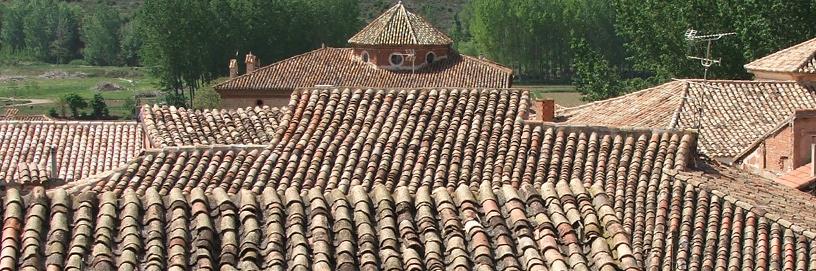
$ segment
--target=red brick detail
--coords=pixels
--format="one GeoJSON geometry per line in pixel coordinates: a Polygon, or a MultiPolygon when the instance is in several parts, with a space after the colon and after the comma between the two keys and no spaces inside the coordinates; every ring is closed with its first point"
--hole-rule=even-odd
{"type": "Polygon", "coordinates": [[[555,101],[552,99],[547,99],[543,100],[537,100],[533,102],[534,110],[536,114],[535,119],[536,121],[549,122],[553,122],[555,114],[555,101]]]}

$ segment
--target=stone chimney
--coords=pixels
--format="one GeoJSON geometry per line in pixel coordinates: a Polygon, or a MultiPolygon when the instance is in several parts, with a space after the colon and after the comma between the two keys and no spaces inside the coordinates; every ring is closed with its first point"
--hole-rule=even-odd
{"type": "Polygon", "coordinates": [[[232,79],[238,76],[238,63],[237,59],[230,59],[229,64],[229,78],[232,79]]]}
{"type": "Polygon", "coordinates": [[[257,56],[253,55],[251,52],[246,55],[245,59],[246,69],[246,73],[248,74],[253,72],[256,68],[258,64],[258,61],[257,56]]]}
{"type": "Polygon", "coordinates": [[[533,101],[533,108],[535,112],[535,116],[533,120],[537,121],[548,122],[553,122],[555,118],[555,103],[553,99],[545,99],[543,100],[537,100],[533,101]]]}

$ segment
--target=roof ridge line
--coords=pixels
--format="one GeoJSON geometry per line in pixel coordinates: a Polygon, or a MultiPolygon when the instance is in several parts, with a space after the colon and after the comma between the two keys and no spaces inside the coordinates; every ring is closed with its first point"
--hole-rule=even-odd
{"type": "Polygon", "coordinates": [[[764,133],[754,141],[746,146],[746,147],[733,157],[732,162],[733,163],[736,161],[741,159],[750,154],[750,151],[756,147],[771,135],[779,131],[783,128],[791,124],[796,117],[798,112],[794,112],[783,120],[778,123],[770,130],[764,133]]]}
{"type": "Polygon", "coordinates": [[[349,48],[335,48],[326,46],[326,47],[319,48],[299,54],[286,58],[277,61],[265,66],[259,68],[250,73],[247,73],[214,85],[212,87],[217,90],[220,87],[228,83],[239,79],[251,75],[278,65],[283,62],[306,56],[311,54],[325,50],[336,49],[351,49],[349,48]]]}
{"type": "Polygon", "coordinates": [[[474,61],[478,61],[484,64],[495,67],[496,68],[502,69],[512,74],[514,72],[513,69],[502,65],[500,63],[490,60],[482,58],[475,57],[463,54],[458,53],[456,54],[464,58],[468,58],[474,60],[474,61]]]}
{"type": "Polygon", "coordinates": [[[585,129],[595,131],[615,133],[615,132],[624,133],[672,133],[686,135],[694,135],[699,133],[694,129],[661,128],[649,128],[629,126],[615,126],[593,125],[571,124],[552,122],[546,122],[531,120],[524,120],[523,123],[527,125],[546,127],[572,129],[585,129]]]}
{"type": "Polygon", "coordinates": [[[259,149],[264,149],[268,147],[273,147],[273,145],[265,144],[200,144],[196,145],[171,146],[151,148],[145,149],[145,153],[156,154],[154,153],[171,152],[185,151],[194,150],[211,150],[244,149],[252,150],[259,149]]]}
{"type": "Polygon", "coordinates": [[[401,3],[401,2],[397,4],[400,8],[399,12],[405,13],[404,14],[404,16],[407,21],[409,35],[412,39],[414,43],[419,43],[419,39],[416,34],[416,31],[414,31],[414,26],[410,17],[411,13],[407,11],[407,10],[401,3]]]}
{"type": "Polygon", "coordinates": [[[578,106],[565,108],[560,111],[565,113],[565,111],[582,109],[588,107],[605,102],[615,101],[644,92],[653,91],[664,85],[679,81],[680,80],[672,79],[674,81],[670,81],[659,84],[652,87],[647,88],[628,93],[623,95],[607,99],[595,101],[578,106]]]}
{"type": "Polygon", "coordinates": [[[681,117],[682,117],[681,113],[686,104],[686,100],[689,95],[689,86],[688,84],[684,84],[682,96],[681,97],[679,106],[676,108],[671,120],[670,121],[669,126],[668,128],[672,129],[676,128],[679,123],[681,117]]]}
{"type": "MultiPolygon", "coordinates": [[[[372,22],[373,22],[385,17],[391,10],[397,8],[398,6],[399,5],[395,5],[390,8],[387,9],[382,13],[371,21],[372,22]]],[[[371,23],[369,22],[366,26],[361,29],[350,38],[349,37],[349,41],[352,40],[358,35],[368,29],[372,27],[371,23]]],[[[391,21],[389,18],[389,22],[391,21]]]]}
{"type": "Polygon", "coordinates": [[[814,52],[811,52],[810,56],[804,59],[804,61],[797,66],[796,71],[797,72],[799,72],[801,70],[807,65],[815,58],[816,58],[816,50],[812,51],[814,52]]]}

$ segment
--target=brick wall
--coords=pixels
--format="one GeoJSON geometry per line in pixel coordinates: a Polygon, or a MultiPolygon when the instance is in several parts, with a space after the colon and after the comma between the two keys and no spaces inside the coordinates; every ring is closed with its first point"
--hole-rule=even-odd
{"type": "Polygon", "coordinates": [[[797,118],[794,122],[794,127],[793,132],[794,136],[793,141],[794,147],[793,166],[796,168],[811,163],[811,146],[814,142],[814,136],[816,136],[816,111],[799,111],[797,118]]]}
{"type": "Polygon", "coordinates": [[[292,90],[278,91],[251,91],[240,91],[235,93],[229,92],[223,93],[219,91],[222,101],[222,108],[226,108],[230,109],[250,107],[257,106],[259,101],[265,106],[278,107],[287,106],[291,96],[292,90]]]}
{"type": "Polygon", "coordinates": [[[743,168],[751,169],[763,174],[769,173],[775,175],[779,175],[787,173],[811,162],[810,154],[811,150],[811,144],[814,143],[813,137],[816,136],[816,110],[799,110],[795,114],[791,122],[787,124],[767,137],[750,152],[742,161],[738,161],[743,168]]]}
{"type": "Polygon", "coordinates": [[[392,53],[406,53],[410,50],[414,50],[415,58],[413,62],[415,68],[419,68],[426,65],[427,57],[429,52],[433,52],[435,56],[434,61],[436,61],[447,58],[450,52],[450,48],[447,46],[417,46],[415,47],[380,47],[358,48],[354,48],[354,55],[359,58],[362,58],[363,53],[367,53],[369,57],[369,62],[383,68],[406,69],[411,69],[412,62],[407,59],[405,59],[402,65],[398,67],[391,64],[389,59],[390,59],[392,53]]]}

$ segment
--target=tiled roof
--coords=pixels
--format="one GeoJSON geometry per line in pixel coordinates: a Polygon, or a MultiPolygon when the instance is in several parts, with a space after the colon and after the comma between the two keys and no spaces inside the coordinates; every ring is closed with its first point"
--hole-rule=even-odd
{"type": "Polygon", "coordinates": [[[215,88],[220,91],[273,91],[290,90],[298,88],[309,88],[321,85],[369,87],[380,88],[406,88],[429,87],[467,88],[506,88],[511,86],[512,70],[491,62],[459,54],[452,54],[447,58],[428,65],[413,71],[380,69],[375,66],[355,59],[352,48],[322,48],[269,65],[252,72],[216,85],[215,88]]]}
{"type": "Polygon", "coordinates": [[[245,190],[231,196],[219,188],[207,195],[200,189],[192,190],[188,197],[177,189],[164,196],[151,189],[142,196],[130,191],[121,195],[88,193],[72,196],[60,189],[46,194],[39,190],[24,198],[15,190],[9,190],[4,199],[3,233],[0,257],[0,270],[315,270],[605,270],[642,270],[634,261],[628,238],[600,186],[586,189],[578,180],[571,183],[549,184],[538,187],[523,186],[519,191],[507,185],[495,190],[487,182],[474,191],[463,185],[453,191],[425,187],[412,194],[404,186],[392,193],[380,184],[369,193],[362,186],[352,186],[348,195],[335,190],[325,194],[316,188],[302,194],[292,187],[281,193],[269,188],[258,194],[245,190]]]}
{"type": "Polygon", "coordinates": [[[142,108],[141,117],[146,132],[153,146],[170,146],[224,144],[269,144],[274,142],[277,127],[288,115],[285,108],[255,107],[233,110],[221,109],[191,110],[169,106],[150,106],[146,105],[142,108]]]}
{"type": "Polygon", "coordinates": [[[408,11],[402,3],[399,3],[389,9],[348,40],[349,44],[362,45],[450,45],[454,41],[423,18],[408,11]]]}
{"type": "Polygon", "coordinates": [[[557,113],[566,123],[579,124],[690,129],[699,129],[699,150],[710,157],[732,159],[793,114],[797,109],[816,108],[816,88],[809,84],[781,81],[719,81],[681,80],[664,84],[660,86],[620,97],[562,110],[557,113]]]}
{"type": "MultiPolygon", "coordinates": [[[[642,230],[632,233],[635,256],[642,248],[645,268],[651,270],[809,270],[816,268],[816,233],[816,219],[810,214],[816,205],[813,197],[799,191],[762,178],[732,171],[728,171],[715,174],[703,174],[699,172],[669,172],[672,176],[661,182],[658,189],[648,188],[647,206],[655,208],[653,212],[638,211],[634,221],[642,230]]],[[[624,225],[631,222],[623,219],[624,225]]]]}
{"type": "Polygon", "coordinates": [[[127,187],[142,192],[151,186],[166,192],[175,187],[189,191],[198,186],[210,191],[220,186],[232,194],[243,188],[259,192],[266,186],[283,190],[290,186],[305,190],[313,187],[347,190],[351,185],[362,184],[367,187],[380,182],[390,189],[407,185],[412,192],[421,186],[453,188],[461,184],[476,185],[482,181],[492,181],[494,185],[527,183],[539,186],[546,181],[567,181],[575,177],[590,183],[620,174],[634,174],[627,167],[617,168],[630,163],[653,169],[642,173],[648,175],[658,174],[663,166],[684,168],[694,141],[692,135],[678,132],[590,127],[566,127],[523,123],[529,104],[528,92],[517,90],[438,90],[432,89],[406,90],[317,89],[297,91],[294,95],[292,116],[279,144],[272,146],[210,146],[171,148],[149,151],[126,167],[90,186],[97,191],[124,191],[127,187]]]}
{"type": "Polygon", "coordinates": [[[18,115],[14,114],[16,115],[0,115],[0,121],[49,121],[54,120],[49,117],[45,115],[18,115]]]}
{"type": "Polygon", "coordinates": [[[45,164],[27,163],[20,163],[15,168],[16,172],[13,177],[10,178],[10,182],[18,184],[25,186],[30,185],[38,186],[47,184],[49,174],[48,170],[45,166],[45,164]]]}
{"type": "Polygon", "coordinates": [[[687,84],[679,81],[674,81],[655,87],[635,92],[618,97],[569,108],[562,108],[558,109],[557,115],[567,123],[576,124],[587,124],[617,127],[633,127],[662,128],[671,127],[672,120],[682,103],[684,94],[687,89],[687,84]]]}
{"type": "Polygon", "coordinates": [[[744,66],[750,71],[788,72],[791,73],[803,73],[816,74],[816,38],[804,42],[779,51],[754,61],[744,66]]]}
{"type": "Polygon", "coordinates": [[[0,126],[0,180],[11,181],[14,177],[16,166],[21,163],[28,163],[41,164],[50,166],[49,153],[50,146],[56,145],[59,179],[67,181],[75,180],[110,170],[125,164],[132,158],[137,156],[144,146],[142,131],[138,124],[134,122],[65,122],[55,121],[39,122],[1,121],[0,126]]]}
{"type": "Polygon", "coordinates": [[[811,185],[816,181],[816,176],[813,175],[813,165],[814,164],[810,163],[799,167],[785,174],[774,179],[775,182],[782,184],[789,187],[794,188],[801,190],[807,189],[811,185]]]}
{"type": "Polygon", "coordinates": [[[19,115],[19,109],[15,107],[9,107],[4,110],[4,113],[0,117],[0,121],[46,121],[53,120],[49,117],[44,115],[19,115]]]}

